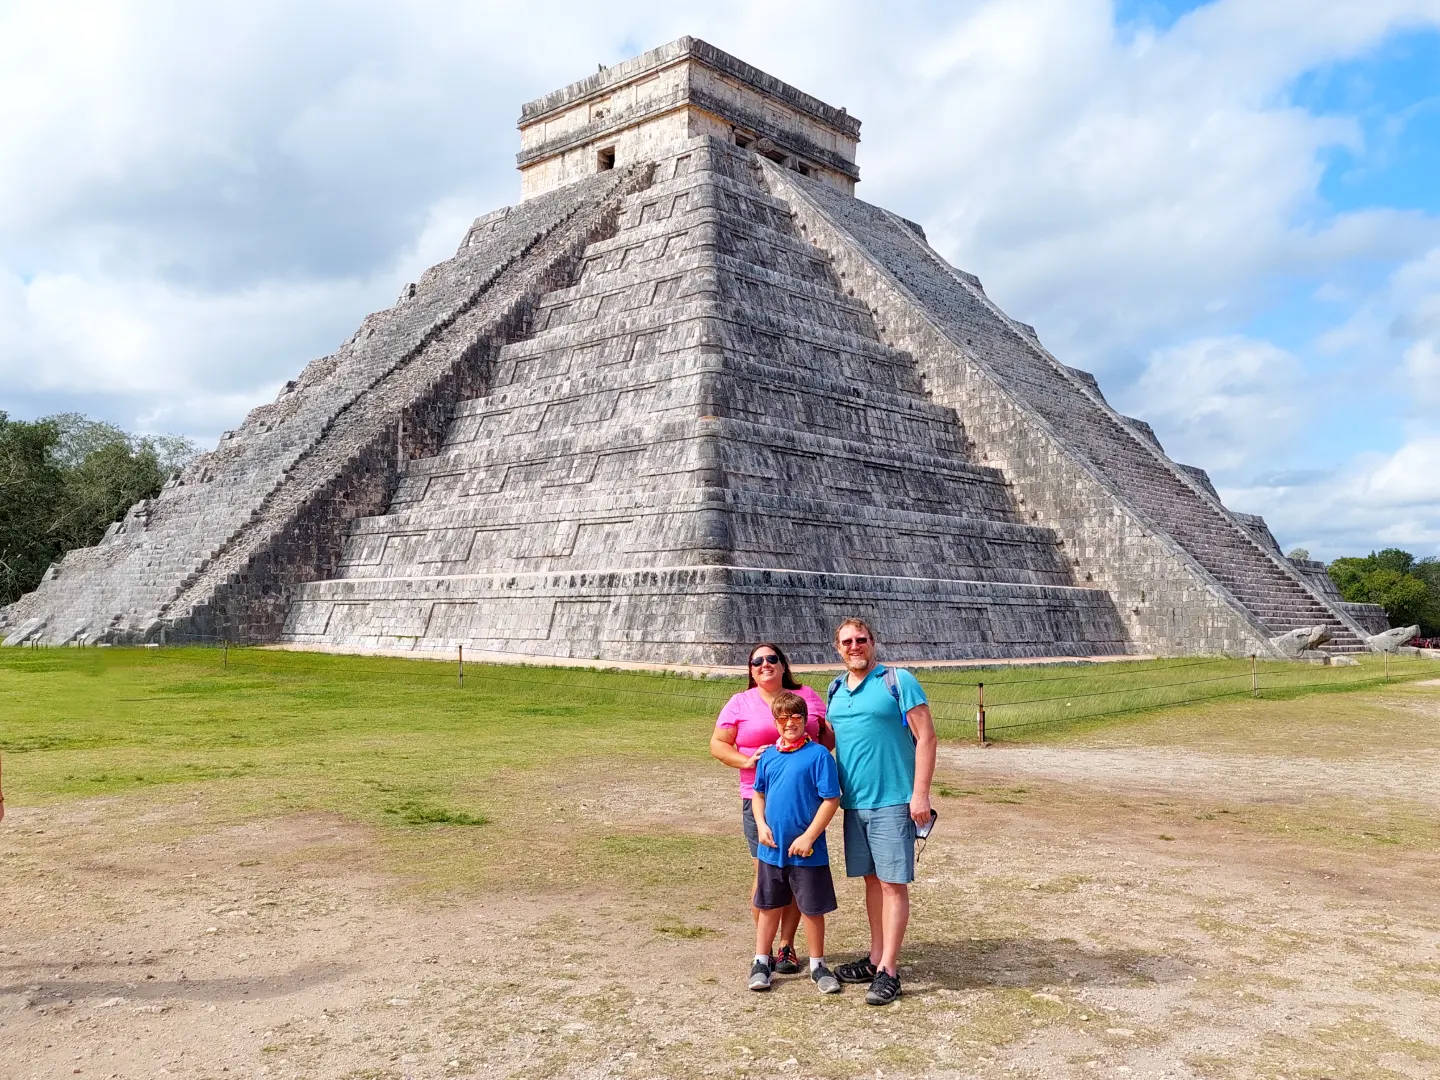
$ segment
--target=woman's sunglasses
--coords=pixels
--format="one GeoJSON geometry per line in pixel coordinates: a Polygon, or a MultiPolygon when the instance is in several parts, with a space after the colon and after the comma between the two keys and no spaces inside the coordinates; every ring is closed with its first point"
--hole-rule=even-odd
{"type": "Polygon", "coordinates": [[[772,665],[779,665],[781,662],[779,657],[774,654],[767,654],[751,658],[749,662],[750,666],[757,668],[767,664],[772,665]]]}

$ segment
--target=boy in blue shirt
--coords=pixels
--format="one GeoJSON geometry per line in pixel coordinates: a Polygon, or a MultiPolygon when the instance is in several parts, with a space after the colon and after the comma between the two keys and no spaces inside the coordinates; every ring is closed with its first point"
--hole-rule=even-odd
{"type": "Polygon", "coordinates": [[[838,808],[840,795],[837,765],[827,750],[809,739],[806,728],[808,710],[804,698],[788,691],[777,694],[771,706],[779,737],[774,749],[767,749],[757,761],[752,808],[759,835],[757,888],[753,903],[758,910],[756,950],[748,985],[752,991],[771,989],[771,953],[784,909],[794,900],[799,908],[810,953],[810,976],[822,993],[839,993],[840,983],[824,962],[824,915],[837,908],[824,831],[838,808]]]}

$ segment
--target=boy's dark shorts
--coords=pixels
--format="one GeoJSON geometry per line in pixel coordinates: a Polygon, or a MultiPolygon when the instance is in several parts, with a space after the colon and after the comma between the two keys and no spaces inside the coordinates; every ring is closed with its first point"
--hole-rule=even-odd
{"type": "Polygon", "coordinates": [[[758,864],[757,888],[753,901],[754,907],[767,910],[788,906],[793,898],[801,913],[808,916],[820,916],[838,909],[830,866],[776,866],[762,860],[758,864]]]}

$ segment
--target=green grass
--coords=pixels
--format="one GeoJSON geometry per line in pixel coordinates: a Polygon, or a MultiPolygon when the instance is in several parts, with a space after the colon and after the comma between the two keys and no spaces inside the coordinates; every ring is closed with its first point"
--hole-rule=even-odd
{"type": "MultiPolygon", "coordinates": [[[[116,793],[131,789],[225,781],[259,799],[262,789],[300,806],[354,813],[387,824],[479,824],[490,800],[504,800],[536,765],[577,768],[600,752],[642,761],[702,761],[713,716],[743,682],[654,673],[468,664],[462,685],[452,663],[231,648],[227,663],[216,649],[0,650],[0,750],[29,758],[21,780],[30,797],[44,799],[116,793]]],[[[983,683],[991,738],[1035,738],[1190,702],[1251,701],[1251,661],[1192,658],[1115,664],[920,670],[942,738],[973,738],[977,683],[983,683]]],[[[1384,685],[1388,680],[1380,657],[1364,657],[1360,666],[1335,668],[1265,662],[1257,666],[1262,701],[1384,685]]],[[[1440,675],[1440,661],[1391,659],[1388,682],[1440,675]]],[[[805,676],[823,692],[829,673],[805,676]]]]}
{"type": "Polygon", "coordinates": [[[1440,675],[1440,661],[1416,658],[1384,658],[1377,655],[1363,655],[1356,666],[1331,667],[1263,659],[1253,666],[1250,659],[1186,658],[1118,663],[924,670],[920,672],[942,738],[974,737],[979,683],[983,682],[987,738],[997,739],[1042,737],[1091,727],[1115,718],[1195,703],[1254,698],[1273,701],[1320,693],[1345,692],[1440,675]]]}
{"type": "MultiPolygon", "coordinates": [[[[468,664],[462,685],[453,663],[242,649],[171,648],[0,650],[0,749],[8,755],[13,791],[32,801],[217,785],[237,815],[282,809],[334,811],[387,827],[504,825],[506,807],[538,798],[559,818],[585,800],[586,776],[614,755],[631,764],[706,763],[706,741],[718,708],[743,684],[738,678],[700,679],[670,674],[468,664]],[[539,772],[546,782],[535,789],[527,779],[539,772]]],[[[1189,703],[1232,699],[1235,709],[1262,715],[1275,699],[1387,684],[1381,658],[1366,657],[1359,667],[1329,668],[1268,662],[1258,666],[1261,701],[1252,700],[1249,660],[1188,659],[1097,665],[930,669],[920,671],[943,738],[973,738],[976,683],[984,681],[991,737],[1035,738],[1189,703]]],[[[1440,674],[1436,661],[1391,660],[1389,684],[1440,674]]],[[[615,853],[641,865],[651,861],[638,849],[615,853]]],[[[617,837],[614,844],[648,844],[640,835],[617,837]]],[[[829,674],[815,673],[806,680],[823,690],[829,674]]]]}

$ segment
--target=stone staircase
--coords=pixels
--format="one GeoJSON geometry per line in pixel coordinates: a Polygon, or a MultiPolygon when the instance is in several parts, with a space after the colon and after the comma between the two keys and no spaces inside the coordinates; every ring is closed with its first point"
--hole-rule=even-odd
{"type": "MultiPolygon", "coordinates": [[[[1356,652],[1364,648],[1349,619],[1334,611],[1295,570],[1260,545],[1223,505],[1152,443],[1124,423],[1091,385],[1044,350],[1030,328],[1013,321],[986,297],[977,278],[949,266],[925,242],[917,227],[889,212],[764,165],[770,189],[796,197],[821,213],[823,222],[835,226],[904,291],[920,311],[902,306],[889,314],[908,331],[916,314],[933,321],[952,343],[981,365],[995,385],[1045,420],[1066,453],[1078,456],[1156,533],[1170,540],[1198,565],[1210,586],[1228,597],[1271,636],[1302,626],[1325,625],[1331,632],[1330,652],[1356,652]]],[[[923,357],[922,366],[936,385],[953,382],[960,376],[942,366],[940,357],[923,357]]],[[[1084,548],[1085,521],[1071,521],[1070,530],[1084,548]]],[[[869,269],[851,262],[851,273],[869,269]]]]}
{"type": "Polygon", "coordinates": [[[1052,531],[1022,520],[1001,471],[975,461],[955,410],[928,400],[911,356],[882,342],[868,307],[842,286],[825,256],[795,231],[790,207],[758,186],[751,154],[703,136],[657,166],[652,185],[627,197],[616,234],[588,245],[574,278],[537,300],[530,334],[499,349],[486,392],[457,403],[439,452],[407,463],[387,512],[352,522],[338,578],[301,587],[286,638],[367,647],[478,648],[620,658],[733,662],[749,639],[781,640],[809,659],[825,659],[832,621],[860,609],[882,620],[889,642],[914,657],[1105,654],[1125,647],[1113,607],[1102,590],[1077,585],[1052,531]],[[716,598],[697,618],[701,590],[716,598]]]}
{"type": "MultiPolygon", "coordinates": [[[[253,409],[239,428],[224,435],[216,449],[196,460],[154,500],[137,506],[94,547],[72,551],[52,566],[39,587],[0,613],[0,630],[9,645],[32,640],[53,645],[79,641],[226,636],[233,640],[274,639],[287,585],[323,573],[329,543],[338,551],[340,537],[321,535],[331,524],[311,514],[315,500],[386,456],[366,452],[372,443],[388,440],[388,457],[394,462],[396,421],[473,350],[515,302],[505,286],[543,261],[549,246],[564,248],[561,237],[604,215],[619,186],[633,182],[633,170],[617,170],[482,217],[473,224],[455,255],[406,287],[395,307],[372,314],[336,352],[313,361],[273,402],[253,409]],[[227,596],[223,618],[215,615],[221,593],[227,596]]],[[[374,475],[349,489],[368,488],[355,506],[332,506],[338,524],[373,498],[385,499],[387,477],[374,475]]],[[[533,295],[548,285],[540,268],[514,289],[533,295]]]]}

